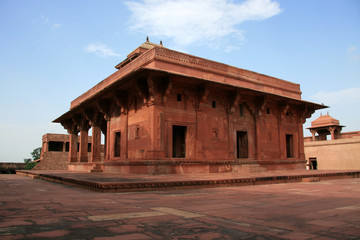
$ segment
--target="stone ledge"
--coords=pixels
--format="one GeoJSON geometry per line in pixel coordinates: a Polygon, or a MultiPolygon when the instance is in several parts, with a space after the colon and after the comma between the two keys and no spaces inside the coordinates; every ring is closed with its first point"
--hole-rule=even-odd
{"type": "Polygon", "coordinates": [[[209,180],[209,175],[200,175],[193,179],[188,180],[184,179],[178,180],[169,180],[168,175],[163,175],[161,181],[157,178],[152,180],[151,177],[134,179],[132,176],[118,175],[118,178],[110,178],[105,174],[99,176],[103,176],[103,178],[96,178],[91,174],[86,175],[79,173],[44,173],[32,171],[26,171],[22,170],[16,172],[19,174],[48,181],[84,188],[101,192],[120,192],[143,191],[149,191],[169,189],[188,188],[206,188],[217,187],[240,186],[264,184],[286,183],[299,182],[315,182],[311,180],[319,181],[324,180],[346,178],[360,178],[360,171],[329,171],[317,172],[309,171],[309,173],[303,174],[284,175],[273,173],[275,175],[262,176],[240,177],[231,177],[225,178],[220,174],[214,174],[209,180]]]}

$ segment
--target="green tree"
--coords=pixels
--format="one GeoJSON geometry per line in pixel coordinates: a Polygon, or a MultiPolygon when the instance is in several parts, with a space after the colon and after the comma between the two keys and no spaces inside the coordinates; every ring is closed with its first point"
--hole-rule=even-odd
{"type": "Polygon", "coordinates": [[[40,159],[41,151],[42,148],[40,147],[35,149],[34,149],[32,153],[31,154],[34,161],[40,159]]]}
{"type": "Polygon", "coordinates": [[[32,162],[39,159],[40,159],[41,151],[41,147],[34,149],[32,153],[31,151],[32,159],[30,158],[26,158],[24,159],[24,163],[26,163],[25,168],[25,170],[30,170],[38,164],[38,162],[32,162]]]}
{"type": "Polygon", "coordinates": [[[24,163],[28,163],[32,161],[32,159],[30,158],[25,158],[24,161],[24,163]]]}

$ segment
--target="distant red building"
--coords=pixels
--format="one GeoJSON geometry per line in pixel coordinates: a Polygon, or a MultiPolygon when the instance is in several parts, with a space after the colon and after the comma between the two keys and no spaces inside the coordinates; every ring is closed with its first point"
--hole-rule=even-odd
{"type": "Polygon", "coordinates": [[[305,161],[302,124],[316,110],[325,106],[301,100],[300,85],[294,83],[179,52],[168,49],[162,46],[147,41],[128,55],[126,59],[116,66],[117,71],[71,102],[70,110],[54,121],[62,124],[70,135],[68,170],[85,170],[100,169],[106,172],[139,173],[161,174],[166,173],[195,173],[244,172],[277,169],[305,169],[305,161]],[[105,135],[105,159],[101,158],[100,152],[101,132],[105,135]],[[88,155],[88,131],[92,127],[92,150],[90,159],[88,155]],[[76,152],[78,140],[80,144],[79,154],[76,152]]]}

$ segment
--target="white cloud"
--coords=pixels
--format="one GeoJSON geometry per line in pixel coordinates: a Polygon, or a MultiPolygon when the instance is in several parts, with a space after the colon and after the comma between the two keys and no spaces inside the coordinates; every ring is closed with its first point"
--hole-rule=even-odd
{"type": "Polygon", "coordinates": [[[90,53],[94,53],[99,56],[104,57],[119,57],[120,55],[110,48],[109,49],[106,45],[99,43],[90,43],[85,47],[85,51],[90,53]]]}
{"type": "Polygon", "coordinates": [[[357,47],[355,46],[350,46],[347,51],[350,55],[351,54],[357,51],[357,47]]]}
{"type": "Polygon", "coordinates": [[[56,23],[52,23],[48,17],[43,14],[42,13],[41,18],[43,22],[44,23],[49,26],[50,24],[51,28],[58,28],[62,26],[62,24],[56,23]]]}
{"type": "Polygon", "coordinates": [[[58,28],[62,26],[61,24],[57,23],[53,24],[52,25],[53,28],[58,28]]]}
{"type": "Polygon", "coordinates": [[[279,14],[281,10],[278,3],[270,0],[250,0],[240,3],[229,0],[165,0],[143,0],[139,2],[133,2],[127,1],[126,4],[132,13],[131,20],[131,29],[143,32],[147,35],[168,38],[174,41],[178,46],[186,46],[195,43],[199,43],[211,45],[216,45],[224,41],[229,38],[235,38],[240,41],[243,39],[243,31],[238,27],[242,22],[253,20],[263,20],[279,14]]]}
{"type": "Polygon", "coordinates": [[[312,96],[312,98],[318,102],[325,103],[323,104],[333,106],[337,105],[341,105],[352,104],[360,103],[360,87],[356,88],[343,89],[338,91],[328,92],[322,92],[324,91],[319,92],[312,96]]]}
{"type": "Polygon", "coordinates": [[[357,62],[360,58],[360,54],[358,50],[357,46],[350,46],[347,50],[348,56],[350,60],[350,61],[354,62],[357,62]]]}

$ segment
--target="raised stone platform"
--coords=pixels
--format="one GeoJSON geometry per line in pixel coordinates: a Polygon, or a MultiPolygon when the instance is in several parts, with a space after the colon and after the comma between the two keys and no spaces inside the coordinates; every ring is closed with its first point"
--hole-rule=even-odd
{"type": "Polygon", "coordinates": [[[162,175],[126,174],[98,173],[73,172],[65,171],[57,171],[35,170],[29,171],[21,170],[15,172],[18,174],[49,181],[89,189],[102,192],[119,192],[146,191],[170,189],[197,188],[203,188],[252,185],[281,183],[304,182],[310,182],[334,179],[351,178],[360,178],[360,170],[348,171],[309,171],[305,170],[291,171],[278,171],[258,173],[243,175],[229,173],[221,174],[162,175]]]}

